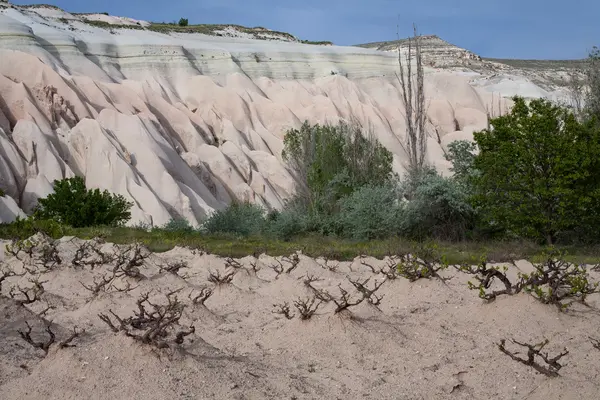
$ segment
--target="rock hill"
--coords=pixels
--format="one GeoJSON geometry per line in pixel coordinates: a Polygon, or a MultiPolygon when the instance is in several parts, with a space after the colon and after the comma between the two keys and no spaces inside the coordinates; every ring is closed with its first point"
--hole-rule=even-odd
{"type": "MultiPolygon", "coordinates": [[[[402,146],[405,134],[403,110],[396,78],[397,54],[372,48],[307,43],[287,33],[228,25],[201,25],[182,27],[99,14],[72,14],[52,6],[18,6],[0,4],[0,188],[8,195],[0,199],[0,221],[10,221],[19,213],[31,211],[39,197],[51,193],[53,180],[76,175],[85,176],[86,185],[121,193],[134,203],[132,223],[162,225],[175,217],[187,218],[194,226],[214,210],[225,207],[232,199],[247,200],[278,209],[294,191],[294,181],[280,158],[285,131],[304,122],[323,123],[354,119],[372,130],[382,144],[394,153],[394,168],[401,174],[406,159],[402,146]]],[[[447,47],[440,38],[426,37],[432,61],[426,69],[426,87],[429,105],[429,161],[444,172],[448,166],[442,155],[448,142],[472,137],[472,132],[486,126],[488,112],[503,113],[510,104],[503,98],[517,94],[532,97],[564,97],[563,89],[548,79],[536,82],[512,66],[483,60],[463,49],[447,47]]],[[[383,50],[392,45],[376,45],[383,50]]]]}
{"type": "MultiPolygon", "coordinates": [[[[433,67],[460,67],[473,64],[472,61],[477,62],[482,62],[482,57],[467,50],[451,44],[438,37],[437,35],[424,35],[420,37],[424,62],[433,67]]],[[[377,49],[375,50],[396,52],[400,49],[407,49],[409,43],[409,39],[400,39],[402,40],[369,43],[357,45],[359,47],[377,49]]]]}

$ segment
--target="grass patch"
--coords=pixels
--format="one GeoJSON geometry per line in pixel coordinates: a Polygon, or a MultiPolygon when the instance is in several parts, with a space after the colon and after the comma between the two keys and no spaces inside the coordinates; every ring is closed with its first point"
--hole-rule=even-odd
{"type": "Polygon", "coordinates": [[[305,44],[318,45],[333,45],[333,42],[329,41],[315,41],[305,40],[301,40],[301,43],[305,44]]]}
{"type": "Polygon", "coordinates": [[[139,25],[110,24],[109,22],[84,19],[83,22],[89,25],[106,29],[132,29],[147,30],[162,33],[196,33],[217,36],[222,36],[218,31],[226,29],[228,27],[232,27],[241,32],[251,34],[259,35],[262,33],[284,37],[292,40],[296,40],[294,36],[288,33],[275,31],[269,31],[263,28],[249,28],[238,25],[204,24],[181,26],[175,23],[152,23],[146,27],[139,25]]]}
{"type": "Polygon", "coordinates": [[[585,59],[577,60],[531,60],[509,59],[483,58],[483,60],[504,64],[514,68],[536,70],[568,70],[582,68],[586,61],[585,59]]]}
{"type": "Polygon", "coordinates": [[[69,14],[82,16],[91,15],[102,15],[109,16],[109,13],[107,12],[95,12],[97,13],[90,12],[80,13],[72,12],[69,14]]]}
{"type": "Polygon", "coordinates": [[[100,28],[107,29],[125,29],[144,30],[144,27],[140,25],[133,25],[115,24],[111,24],[107,22],[103,21],[91,20],[85,19],[81,22],[83,22],[88,25],[100,28]]]}
{"type": "MultiPolygon", "coordinates": [[[[202,250],[215,255],[238,258],[251,255],[264,253],[274,256],[285,256],[299,250],[308,256],[315,257],[323,256],[342,261],[349,261],[360,255],[366,255],[381,258],[392,255],[402,255],[419,249],[419,243],[400,238],[394,238],[382,240],[362,241],[345,240],[319,236],[309,236],[295,239],[289,242],[259,237],[242,238],[230,236],[206,235],[196,232],[156,230],[148,231],[141,229],[121,227],[116,228],[106,227],[79,228],[62,227],[54,224],[42,221],[29,224],[24,228],[15,224],[0,224],[0,238],[5,240],[16,239],[25,239],[37,232],[43,232],[56,239],[66,236],[73,236],[83,239],[91,239],[99,236],[110,242],[120,244],[143,243],[151,250],[158,253],[167,251],[177,246],[202,250]]],[[[483,254],[492,262],[504,262],[517,259],[529,259],[536,262],[544,251],[545,247],[523,241],[471,242],[452,243],[438,241],[434,243],[451,264],[476,262],[483,254]]],[[[571,262],[593,264],[600,263],[600,246],[562,246],[558,248],[568,253],[566,260],[571,262]]]]}
{"type": "Polygon", "coordinates": [[[33,4],[29,5],[21,5],[18,7],[25,8],[45,8],[58,10],[63,11],[62,9],[54,5],[46,4],[33,4]]]}
{"type": "Polygon", "coordinates": [[[175,23],[151,23],[147,29],[153,31],[164,33],[178,32],[179,33],[197,33],[218,36],[222,35],[216,31],[219,31],[231,27],[241,32],[250,34],[257,35],[256,39],[264,39],[259,36],[265,34],[279,36],[293,41],[297,39],[291,34],[284,32],[267,30],[267,29],[260,27],[251,28],[233,24],[200,24],[184,26],[181,26],[175,23]]]}
{"type": "MultiPolygon", "coordinates": [[[[257,27],[251,28],[233,24],[201,24],[182,26],[176,23],[151,23],[146,27],[138,25],[111,24],[104,21],[89,20],[84,18],[82,22],[88,25],[109,30],[114,29],[124,29],[147,30],[164,34],[173,33],[196,33],[214,36],[223,36],[219,31],[231,27],[243,33],[254,35],[255,39],[264,40],[275,40],[271,37],[266,37],[261,35],[278,36],[283,39],[287,39],[291,41],[297,41],[296,37],[286,32],[268,30],[262,27],[257,27]]],[[[320,45],[334,45],[329,41],[315,41],[301,40],[300,42],[305,44],[320,45]]],[[[88,14],[79,14],[82,15],[90,15],[88,14]]]]}

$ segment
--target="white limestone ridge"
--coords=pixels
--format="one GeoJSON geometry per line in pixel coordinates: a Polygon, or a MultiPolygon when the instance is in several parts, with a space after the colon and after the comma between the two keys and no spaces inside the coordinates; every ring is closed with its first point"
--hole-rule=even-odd
{"type": "MultiPolygon", "coordinates": [[[[495,92],[504,97],[511,97],[517,93],[522,96],[530,98],[543,97],[562,100],[566,100],[566,83],[572,74],[577,72],[583,60],[526,60],[483,58],[479,55],[450,43],[435,35],[421,35],[420,40],[424,64],[434,68],[438,68],[474,75],[470,83],[484,89],[489,92],[495,92]]],[[[409,44],[409,39],[402,39],[392,41],[376,42],[356,45],[359,47],[378,50],[397,54],[398,50],[407,51],[409,44]]]]}
{"type": "MultiPolygon", "coordinates": [[[[443,40],[436,35],[424,35],[420,37],[420,43],[422,51],[424,63],[432,67],[458,67],[470,65],[473,62],[481,62],[482,58],[478,55],[470,51],[451,44],[443,40]]],[[[407,49],[409,44],[409,39],[400,39],[402,40],[369,43],[358,45],[360,47],[376,49],[381,51],[398,52],[398,49],[407,49]]]]}
{"type": "MultiPolygon", "coordinates": [[[[172,218],[184,217],[197,226],[212,210],[223,208],[235,198],[255,202],[269,208],[279,208],[294,193],[294,182],[281,158],[284,132],[304,122],[319,123],[355,120],[369,128],[394,155],[394,169],[401,174],[406,157],[402,147],[406,128],[395,74],[398,68],[396,54],[365,48],[306,44],[289,34],[258,28],[227,26],[204,26],[183,28],[100,14],[72,14],[51,6],[17,6],[4,3],[0,5],[0,187],[10,198],[0,198],[0,222],[10,221],[23,210],[30,213],[38,199],[52,192],[52,181],[76,175],[85,176],[86,184],[123,195],[134,203],[131,224],[144,223],[162,226],[172,218]]],[[[445,172],[449,166],[442,156],[446,145],[456,139],[471,139],[473,131],[486,127],[488,111],[505,112],[511,103],[502,98],[517,94],[535,97],[560,95],[560,91],[541,87],[525,77],[482,70],[437,68],[427,67],[426,80],[430,122],[429,161],[445,172]]]]}

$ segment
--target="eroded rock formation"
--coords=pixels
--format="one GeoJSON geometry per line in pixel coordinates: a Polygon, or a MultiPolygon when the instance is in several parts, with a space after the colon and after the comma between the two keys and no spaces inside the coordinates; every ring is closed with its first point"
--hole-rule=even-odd
{"type": "MultiPolygon", "coordinates": [[[[298,43],[179,33],[160,33],[143,28],[123,29],[123,18],[102,16],[104,22],[119,24],[120,29],[107,29],[85,23],[85,18],[54,8],[8,6],[0,8],[0,186],[10,199],[4,199],[0,219],[5,222],[22,210],[31,211],[39,198],[51,192],[53,180],[78,175],[85,176],[87,185],[122,194],[134,203],[131,223],[164,224],[174,217],[183,217],[196,225],[212,211],[224,207],[234,198],[255,202],[270,208],[279,208],[294,192],[294,182],[281,159],[284,132],[304,122],[319,123],[355,120],[372,131],[394,155],[395,170],[402,173],[406,159],[402,146],[405,136],[403,109],[396,78],[397,60],[393,53],[355,47],[319,46],[298,43]]],[[[448,169],[443,154],[446,145],[455,139],[470,139],[474,130],[485,128],[493,94],[470,84],[473,76],[428,67],[426,79],[430,132],[428,160],[443,171],[448,169]]],[[[508,108],[506,101],[500,100],[501,108],[508,108]]]]}

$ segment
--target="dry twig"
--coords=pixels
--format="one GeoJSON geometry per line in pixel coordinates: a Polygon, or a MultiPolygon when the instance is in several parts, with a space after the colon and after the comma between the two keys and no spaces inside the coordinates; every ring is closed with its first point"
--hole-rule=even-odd
{"type": "Polygon", "coordinates": [[[55,342],[56,337],[49,324],[46,327],[46,331],[49,336],[48,340],[44,341],[35,342],[31,336],[32,328],[27,321],[25,323],[27,327],[27,331],[17,330],[22,339],[36,348],[43,350],[45,354],[48,354],[49,349],[51,345],[55,342]]]}
{"type": "Polygon", "coordinates": [[[11,268],[6,264],[2,262],[0,262],[0,290],[2,289],[2,285],[5,280],[12,277],[21,277],[25,275],[25,272],[18,274],[11,268]]]}
{"type": "Polygon", "coordinates": [[[71,263],[74,266],[82,268],[89,265],[92,270],[97,266],[111,264],[116,256],[104,252],[99,248],[103,243],[102,239],[96,238],[81,244],[76,251],[71,263]]]}
{"type": "Polygon", "coordinates": [[[314,297],[306,300],[300,299],[294,301],[294,305],[300,313],[300,320],[307,320],[311,319],[321,304],[321,301],[315,304],[316,298],[314,297]]]}
{"type": "Polygon", "coordinates": [[[360,299],[353,301],[355,302],[350,301],[351,296],[349,294],[346,290],[342,288],[340,283],[338,287],[342,296],[338,299],[332,297],[332,301],[336,304],[336,308],[334,312],[336,314],[348,309],[349,308],[358,305],[364,301],[365,299],[364,295],[360,297],[360,299]]]}
{"type": "Polygon", "coordinates": [[[275,271],[276,275],[275,279],[277,280],[279,277],[284,271],[285,270],[282,263],[277,259],[275,257],[275,261],[279,264],[275,265],[269,265],[269,267],[275,271]]]}
{"type": "Polygon", "coordinates": [[[442,278],[439,274],[440,271],[447,269],[450,266],[443,256],[438,256],[433,248],[428,248],[424,247],[420,250],[421,254],[414,256],[409,254],[401,256],[400,261],[397,266],[397,273],[412,282],[422,279],[427,279],[436,278],[444,282],[448,278],[442,278]]]}
{"type": "Polygon", "coordinates": [[[189,297],[193,304],[196,304],[205,305],[206,300],[213,294],[213,290],[205,287],[200,289],[200,293],[194,296],[191,294],[194,292],[190,292],[189,297]]]}
{"type": "Polygon", "coordinates": [[[323,263],[319,263],[323,268],[328,270],[331,272],[337,272],[340,263],[338,262],[332,265],[329,264],[330,259],[327,257],[323,257],[323,263]]]}
{"type": "MultiPolygon", "coordinates": [[[[123,319],[110,310],[109,311],[119,324],[113,323],[110,317],[104,314],[99,314],[99,318],[107,324],[113,332],[124,331],[126,335],[145,344],[149,344],[159,348],[169,348],[168,339],[169,331],[173,331],[178,324],[183,312],[185,305],[178,301],[177,297],[172,295],[167,295],[167,299],[168,303],[164,305],[156,305],[149,301],[149,294],[145,293],[136,302],[138,309],[133,316],[123,319]]],[[[174,342],[179,344],[183,341],[183,337],[191,334],[196,331],[194,327],[190,327],[189,331],[183,330],[176,332],[174,342]]]]}
{"type": "Polygon", "coordinates": [[[387,281],[388,280],[393,280],[397,279],[399,275],[397,267],[397,263],[393,260],[395,259],[390,258],[386,263],[386,265],[382,267],[379,271],[381,274],[385,275],[387,281]]]}
{"type": "Polygon", "coordinates": [[[255,258],[255,260],[250,262],[250,267],[251,265],[252,271],[254,272],[255,276],[260,269],[261,269],[258,265],[258,258],[255,258]]]}
{"type": "Polygon", "coordinates": [[[109,286],[112,282],[114,278],[114,275],[104,275],[97,281],[98,276],[93,278],[93,284],[87,285],[80,281],[79,282],[84,288],[90,291],[93,297],[98,296],[102,291],[107,292],[109,286]]]}
{"type": "Polygon", "coordinates": [[[291,312],[290,307],[288,302],[285,302],[281,304],[275,304],[272,306],[276,308],[272,311],[272,313],[279,314],[283,315],[289,320],[293,319],[294,315],[291,312]]]}
{"type": "Polygon", "coordinates": [[[116,250],[114,259],[115,263],[113,270],[115,277],[127,276],[136,279],[142,279],[146,278],[141,274],[140,268],[144,263],[146,259],[150,257],[151,254],[146,247],[138,243],[116,250]]]}
{"type": "Polygon", "coordinates": [[[234,259],[230,257],[229,257],[225,259],[225,263],[226,267],[230,267],[235,270],[242,269],[243,267],[243,265],[241,263],[234,259]]]}
{"type": "Polygon", "coordinates": [[[310,289],[314,294],[316,298],[322,302],[328,303],[332,300],[332,296],[324,290],[315,288],[311,283],[323,280],[312,275],[307,275],[303,281],[304,285],[310,289]]]}
{"type": "Polygon", "coordinates": [[[315,282],[321,281],[323,279],[316,277],[317,276],[311,274],[307,274],[307,275],[303,277],[302,276],[304,285],[310,288],[312,288],[312,283],[315,282]]]}
{"type": "Polygon", "coordinates": [[[379,271],[376,270],[374,266],[365,262],[364,259],[367,256],[361,255],[360,258],[361,265],[362,265],[370,269],[373,274],[375,274],[379,272],[379,271]]]}
{"type": "Polygon", "coordinates": [[[379,306],[384,296],[377,296],[376,293],[380,288],[387,280],[383,280],[379,284],[376,280],[373,289],[369,289],[367,285],[371,279],[369,278],[361,282],[357,280],[352,280],[348,278],[349,282],[358,290],[369,303],[375,306],[379,306]]]}
{"type": "Polygon", "coordinates": [[[53,269],[58,265],[62,264],[62,260],[57,249],[58,243],[57,241],[51,241],[50,243],[44,244],[40,250],[39,254],[34,263],[45,271],[49,271],[53,269]]]}
{"type": "MultiPolygon", "coordinates": [[[[517,283],[512,283],[507,276],[508,267],[503,267],[502,272],[499,267],[488,267],[485,260],[481,260],[478,266],[462,265],[458,270],[474,275],[480,285],[469,282],[469,288],[479,290],[479,297],[490,301],[503,294],[514,295],[524,291],[531,294],[542,303],[556,305],[561,310],[568,308],[574,301],[585,302],[588,295],[600,292],[599,283],[593,283],[589,281],[589,273],[584,265],[576,265],[561,259],[562,253],[558,251],[551,251],[547,256],[546,260],[540,263],[532,263],[534,270],[531,274],[519,273],[517,283]],[[501,290],[488,291],[495,278],[501,281],[505,288],[501,290]],[[573,300],[568,303],[564,300],[573,300]]],[[[512,262],[516,269],[516,264],[512,262]]]]}
{"type": "Polygon", "coordinates": [[[286,274],[289,274],[299,266],[300,260],[298,254],[294,253],[291,257],[292,258],[284,257],[283,260],[287,262],[292,265],[287,269],[285,271],[286,274]]]}
{"type": "Polygon", "coordinates": [[[161,265],[159,268],[159,272],[162,273],[164,272],[169,273],[175,275],[179,275],[179,270],[188,268],[188,264],[186,262],[182,261],[175,261],[177,262],[168,263],[165,265],[161,265]]]}
{"type": "Polygon", "coordinates": [[[85,332],[86,331],[79,331],[78,332],[77,327],[74,327],[70,336],[64,340],[59,343],[59,348],[75,347],[77,345],[73,345],[72,342],[75,338],[79,337],[81,334],[85,332]]]}
{"type": "Polygon", "coordinates": [[[214,283],[218,285],[221,285],[231,283],[236,272],[235,271],[231,271],[227,273],[224,274],[226,275],[221,275],[220,271],[216,270],[218,271],[209,271],[209,274],[208,281],[214,283]]]}
{"type": "Polygon", "coordinates": [[[531,367],[543,374],[550,377],[554,377],[559,376],[558,371],[563,367],[558,361],[563,357],[569,354],[565,347],[563,352],[550,359],[547,353],[543,354],[541,352],[545,346],[549,343],[549,340],[547,339],[540,343],[535,345],[525,343],[521,343],[513,339],[511,341],[520,346],[527,348],[527,359],[517,357],[518,352],[512,353],[505,348],[506,340],[502,339],[498,346],[499,350],[510,357],[514,360],[531,367]],[[544,366],[538,363],[535,359],[536,356],[542,359],[548,366],[544,366]]]}
{"type": "Polygon", "coordinates": [[[19,286],[13,286],[8,295],[21,305],[31,304],[41,299],[41,297],[45,291],[43,284],[49,281],[40,281],[40,277],[36,278],[30,278],[29,282],[33,284],[33,287],[23,289],[19,286]],[[25,297],[23,298],[25,299],[16,297],[20,294],[25,297]]]}

